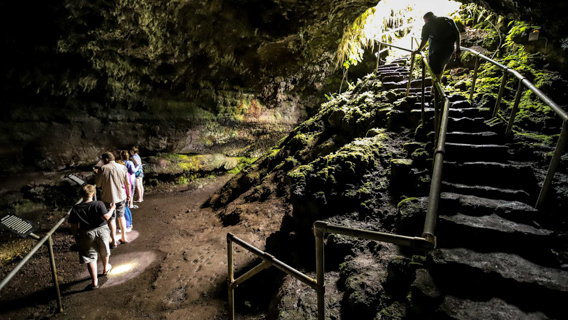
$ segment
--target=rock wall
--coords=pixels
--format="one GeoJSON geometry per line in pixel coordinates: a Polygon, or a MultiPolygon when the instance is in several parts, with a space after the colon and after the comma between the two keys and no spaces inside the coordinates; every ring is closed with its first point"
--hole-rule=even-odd
{"type": "Polygon", "coordinates": [[[316,3],[309,1],[197,1],[123,0],[114,2],[71,0],[32,1],[1,4],[3,15],[1,29],[7,62],[0,66],[3,85],[1,89],[3,113],[0,118],[0,157],[4,173],[22,171],[22,161],[40,170],[54,170],[90,162],[103,150],[137,145],[145,152],[221,153],[250,156],[264,151],[307,115],[323,98],[321,91],[334,87],[341,79],[339,74],[334,79],[334,53],[343,29],[360,14],[378,1],[361,0],[353,1],[324,0],[316,3]]]}

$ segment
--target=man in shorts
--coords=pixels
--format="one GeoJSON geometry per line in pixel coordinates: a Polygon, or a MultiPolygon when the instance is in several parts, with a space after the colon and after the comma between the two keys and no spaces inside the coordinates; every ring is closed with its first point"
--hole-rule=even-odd
{"type": "Polygon", "coordinates": [[[454,52],[454,44],[455,48],[456,58],[459,59],[461,52],[460,46],[461,40],[459,30],[452,19],[445,17],[437,17],[431,12],[429,12],[424,15],[424,20],[425,24],[422,31],[422,41],[418,49],[414,53],[419,53],[429,41],[429,48],[428,61],[430,66],[438,81],[440,80],[446,66],[454,52]]]}
{"type": "Polygon", "coordinates": [[[95,177],[96,186],[102,189],[101,197],[101,201],[105,203],[107,210],[114,204],[116,208],[115,212],[109,221],[109,225],[111,234],[112,244],[111,248],[116,248],[118,244],[116,237],[116,224],[115,217],[117,218],[122,233],[121,243],[128,243],[126,236],[126,231],[125,208],[127,201],[129,201],[131,196],[130,192],[131,188],[127,174],[127,170],[125,166],[116,163],[114,155],[109,152],[105,152],[101,157],[104,164],[101,168],[97,170],[95,177]]]}
{"type": "Polygon", "coordinates": [[[98,289],[97,266],[97,259],[100,254],[103,266],[103,275],[107,275],[112,267],[109,263],[110,250],[109,245],[110,231],[107,222],[111,217],[115,209],[114,203],[108,212],[105,205],[102,201],[93,201],[93,197],[96,191],[95,186],[91,185],[86,185],[81,188],[80,193],[83,201],[72,208],[68,221],[71,225],[73,235],[79,250],[80,264],[87,264],[88,271],[92,279],[91,289],[98,289]]]}

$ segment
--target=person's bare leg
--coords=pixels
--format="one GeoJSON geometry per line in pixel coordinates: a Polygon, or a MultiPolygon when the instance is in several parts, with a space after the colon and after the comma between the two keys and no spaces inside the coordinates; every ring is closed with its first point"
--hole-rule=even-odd
{"type": "MultiPolygon", "coordinates": [[[[92,285],[96,287],[97,285],[98,287],[97,269],[97,264],[95,260],[94,262],[87,263],[87,267],[92,279],[92,285]]],[[[107,259],[108,261],[108,258],[107,259]]]]}
{"type": "Polygon", "coordinates": [[[116,246],[118,244],[116,238],[116,219],[114,218],[110,218],[112,219],[108,221],[108,223],[110,230],[110,234],[112,242],[112,245],[116,246]]]}
{"type": "Polygon", "coordinates": [[[109,258],[108,256],[106,257],[101,257],[102,262],[103,266],[103,273],[106,274],[109,270],[107,269],[109,265],[109,258]]]}
{"type": "Polygon", "coordinates": [[[120,217],[122,218],[117,218],[118,220],[121,231],[121,236],[122,236],[121,240],[125,242],[127,241],[126,236],[126,222],[125,217],[120,217]]]}
{"type": "Polygon", "coordinates": [[[143,201],[143,197],[144,189],[142,181],[142,178],[137,178],[137,184],[136,189],[138,197],[138,201],[141,202],[143,201]]]}

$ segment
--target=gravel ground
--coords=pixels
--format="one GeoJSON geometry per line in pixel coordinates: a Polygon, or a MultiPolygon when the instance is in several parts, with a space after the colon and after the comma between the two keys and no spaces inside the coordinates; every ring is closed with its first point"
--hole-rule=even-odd
{"type": "MultiPolygon", "coordinates": [[[[266,224],[264,230],[241,225],[224,227],[211,209],[201,207],[204,202],[227,182],[230,176],[223,176],[204,185],[198,186],[187,191],[148,195],[138,210],[133,210],[134,230],[128,235],[132,241],[113,250],[110,259],[113,269],[108,278],[100,278],[101,288],[94,291],[85,290],[90,282],[86,267],[79,264],[77,253],[72,250],[73,240],[69,232],[69,225],[64,225],[54,237],[56,259],[63,299],[64,313],[56,312],[55,291],[52,285],[47,250],[42,248],[0,294],[0,318],[7,320],[14,319],[226,319],[226,274],[227,270],[226,241],[226,232],[232,232],[262,249],[267,236],[277,230],[278,224],[266,224]]],[[[235,255],[237,271],[252,261],[252,256],[236,248],[235,255]]],[[[15,266],[15,262],[4,267],[0,272],[3,278],[15,266]]],[[[247,315],[248,319],[264,318],[262,315],[247,315]]],[[[99,261],[99,274],[103,271],[99,261]]]]}

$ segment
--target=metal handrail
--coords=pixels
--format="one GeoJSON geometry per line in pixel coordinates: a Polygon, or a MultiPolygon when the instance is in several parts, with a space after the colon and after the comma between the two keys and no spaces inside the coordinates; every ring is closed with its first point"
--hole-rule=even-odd
{"type": "MultiPolygon", "coordinates": [[[[514,123],[517,114],[520,101],[524,88],[525,87],[530,90],[537,96],[559,116],[563,124],[561,132],[555,148],[555,151],[549,165],[546,176],[540,191],[535,208],[539,208],[544,202],[551,186],[567,142],[568,142],[568,113],[559,106],[519,72],[504,65],[472,49],[460,46],[461,50],[475,55],[475,63],[469,100],[473,100],[479,67],[481,59],[485,60],[503,70],[504,72],[497,99],[494,107],[492,111],[492,117],[496,117],[503,96],[505,91],[509,73],[519,80],[511,115],[505,133],[506,138],[511,136],[514,123]]],[[[413,45],[413,39],[418,45],[418,40],[414,37],[411,37],[411,48],[413,45]]],[[[395,48],[401,49],[399,46],[395,48]]]]}
{"type": "Polygon", "coordinates": [[[412,53],[411,59],[410,74],[409,82],[407,88],[407,96],[409,95],[410,89],[410,82],[413,72],[415,58],[415,54],[419,54],[422,58],[422,97],[421,101],[422,109],[422,125],[425,126],[424,117],[424,99],[425,73],[426,69],[430,73],[433,82],[435,97],[434,109],[435,113],[435,143],[433,169],[426,216],[422,236],[424,238],[435,246],[436,242],[435,230],[438,217],[437,210],[438,212],[439,200],[441,191],[443,164],[445,152],[445,145],[449,114],[450,100],[446,95],[436,75],[431,69],[424,52],[417,53],[413,50],[392,45],[383,42],[379,42],[380,44],[388,47],[392,47],[412,53]],[[440,97],[444,107],[439,112],[439,107],[440,97]]]}
{"type": "MultiPolygon", "coordinates": [[[[326,233],[342,234],[363,239],[368,239],[405,246],[409,246],[425,250],[430,250],[436,247],[436,239],[434,234],[437,218],[437,211],[440,193],[445,140],[446,135],[450,102],[427,62],[425,55],[421,52],[422,60],[422,120],[424,125],[424,105],[425,73],[426,69],[431,74],[434,81],[435,92],[439,92],[440,96],[444,98],[444,105],[440,120],[436,115],[440,127],[437,131],[440,135],[436,137],[437,145],[434,160],[434,169],[427,213],[422,237],[415,237],[351,228],[335,225],[320,221],[316,221],[313,227],[316,243],[316,280],[310,278],[299,271],[283,263],[267,253],[260,250],[231,234],[227,233],[228,280],[229,319],[234,320],[234,289],[240,284],[267,268],[274,266],[296,278],[317,291],[318,320],[325,320],[324,244],[323,238],[326,233]],[[237,243],[250,252],[263,259],[261,263],[238,278],[234,280],[233,261],[233,242],[237,243]]],[[[379,52],[381,52],[381,45],[412,52],[411,50],[384,43],[379,42],[379,52]]],[[[415,60],[413,53],[410,72],[411,75],[415,60]]],[[[409,95],[411,77],[406,91],[409,95]]],[[[377,62],[377,69],[379,64],[379,53],[377,62]]]]}
{"type": "MultiPolygon", "coordinates": [[[[449,116],[450,101],[436,76],[432,71],[424,52],[417,53],[413,50],[396,46],[379,41],[379,48],[377,58],[377,71],[380,64],[380,54],[383,45],[412,53],[409,79],[406,92],[409,96],[416,53],[422,57],[421,90],[422,95],[421,104],[421,113],[422,125],[425,125],[425,75],[427,70],[430,74],[433,82],[435,97],[434,103],[435,119],[435,145],[432,178],[428,201],[427,210],[422,237],[413,237],[345,227],[331,224],[321,221],[316,221],[313,226],[316,245],[316,281],[312,279],[293,268],[276,259],[271,255],[258,249],[229,233],[227,236],[228,246],[229,297],[230,319],[234,320],[234,289],[241,283],[270,266],[274,266],[298,279],[316,290],[318,309],[318,320],[325,320],[324,237],[326,233],[342,234],[362,239],[368,239],[427,250],[435,249],[437,243],[435,232],[438,216],[438,208],[441,190],[443,165],[445,153],[445,147],[449,116]],[[233,251],[232,242],[236,242],[249,251],[263,259],[262,263],[235,280],[233,274],[233,251]],[[443,107],[439,111],[439,102],[443,102],[443,107]]],[[[519,103],[523,85],[532,90],[552,108],[563,120],[563,129],[544,184],[537,206],[541,203],[549,188],[568,137],[568,114],[559,107],[519,73],[475,51],[468,48],[461,47],[462,51],[467,51],[476,54],[476,60],[470,99],[472,101],[480,59],[486,60],[495,65],[516,76],[520,81],[515,101],[515,105],[507,132],[509,133],[519,103]]],[[[499,98],[495,107],[497,109],[505,88],[506,78],[506,72],[500,88],[499,98]]]]}
{"type": "MultiPolygon", "coordinates": [[[[54,286],[56,290],[58,307],[60,312],[63,312],[63,308],[59,286],[55,261],[53,249],[53,245],[52,234],[65,222],[67,218],[70,214],[72,209],[70,209],[49,232],[42,238],[38,242],[26,256],[18,264],[0,283],[0,289],[1,291],[29,260],[41,247],[47,240],[48,244],[48,247],[52,274],[54,286]]],[[[74,204],[80,204],[83,200],[82,199],[74,204]]]]}
{"type": "Polygon", "coordinates": [[[273,266],[292,276],[314,289],[320,294],[320,289],[317,282],[299,271],[287,265],[270,254],[266,252],[262,251],[230,233],[228,233],[227,236],[228,272],[228,291],[229,313],[229,319],[234,320],[235,316],[234,309],[234,289],[239,285],[265,269],[269,268],[273,266]],[[233,242],[238,244],[243,248],[257,256],[263,259],[263,262],[236,279],[234,279],[233,261],[233,242]]]}
{"type": "Polygon", "coordinates": [[[480,59],[487,61],[498,67],[504,71],[503,77],[497,100],[492,113],[493,117],[496,117],[501,100],[503,96],[508,76],[510,74],[517,78],[519,81],[511,114],[505,134],[508,138],[512,133],[512,128],[517,114],[520,101],[524,88],[525,87],[533,92],[537,96],[559,116],[563,123],[561,132],[543,184],[539,193],[539,196],[535,207],[538,208],[543,204],[551,185],[562,155],[564,151],[566,143],[568,139],[568,113],[554,102],[532,83],[525,78],[522,74],[472,49],[461,47],[462,51],[470,52],[476,56],[476,60],[472,85],[470,93],[470,100],[473,100],[473,96],[476,82],[480,59]]]}

